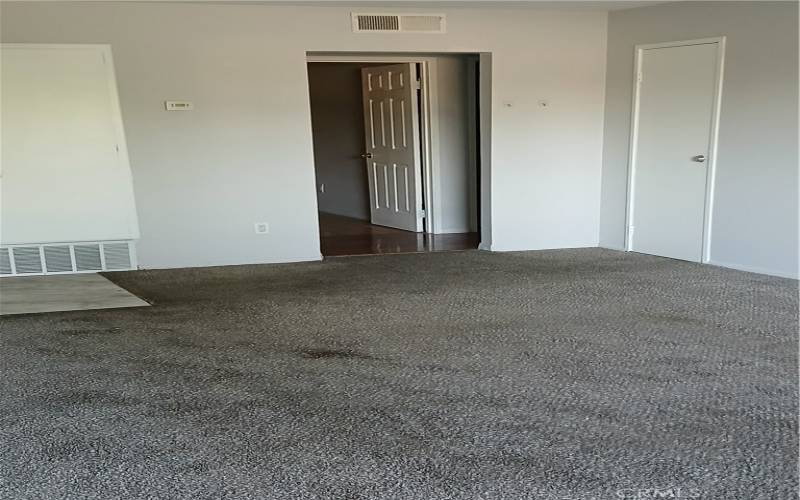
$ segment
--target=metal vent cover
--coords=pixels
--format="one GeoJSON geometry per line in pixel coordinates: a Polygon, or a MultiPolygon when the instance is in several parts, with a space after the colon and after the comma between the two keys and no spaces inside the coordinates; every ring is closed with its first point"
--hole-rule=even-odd
{"type": "Polygon", "coordinates": [[[102,262],[99,244],[82,244],[74,246],[76,271],[97,271],[102,270],[102,262]]]}
{"type": "Polygon", "coordinates": [[[105,265],[106,270],[126,270],[131,268],[131,260],[129,247],[127,243],[105,243],[103,246],[105,265]]]}
{"type": "Polygon", "coordinates": [[[444,14],[398,14],[364,13],[352,13],[352,22],[353,32],[383,32],[406,33],[445,33],[445,21],[446,19],[444,14]]]}
{"type": "Polygon", "coordinates": [[[46,268],[48,272],[69,272],[73,271],[72,258],[69,245],[49,245],[43,247],[46,268]]]}
{"type": "Polygon", "coordinates": [[[35,246],[21,246],[12,248],[12,254],[16,271],[16,274],[41,274],[43,270],[41,256],[39,247],[35,246]]]}
{"type": "Polygon", "coordinates": [[[50,244],[12,245],[0,248],[0,276],[57,274],[136,269],[136,263],[133,241],[108,241],[106,242],[85,242],[50,244]]]}
{"type": "Polygon", "coordinates": [[[354,19],[355,27],[354,25],[356,31],[400,31],[399,16],[393,15],[366,15],[356,15],[354,19]]]}
{"type": "Polygon", "coordinates": [[[10,250],[7,248],[0,248],[0,275],[9,275],[13,273],[13,268],[12,270],[11,263],[10,250]]]}

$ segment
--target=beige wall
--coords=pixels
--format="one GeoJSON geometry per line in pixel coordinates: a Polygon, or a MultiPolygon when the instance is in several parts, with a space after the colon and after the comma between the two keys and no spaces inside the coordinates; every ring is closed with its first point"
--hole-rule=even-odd
{"type": "Polygon", "coordinates": [[[787,276],[798,276],[798,4],[794,2],[687,2],[611,12],[609,20],[602,200],[601,245],[620,249],[624,243],[628,156],[633,78],[634,45],[639,44],[722,36],[727,36],[716,181],[711,233],[711,261],[720,265],[787,276]]]}
{"type": "Polygon", "coordinates": [[[349,8],[197,3],[3,2],[0,30],[3,42],[62,43],[106,43],[112,46],[131,161],[141,233],[138,249],[140,264],[145,267],[175,267],[316,259],[320,258],[306,60],[306,52],[430,52],[491,53],[491,97],[483,109],[490,113],[491,145],[483,150],[491,156],[491,185],[484,195],[483,242],[498,250],[593,246],[598,243],[605,59],[606,13],[595,11],[483,8],[446,9],[448,33],[442,35],[352,34],[349,8]],[[196,105],[193,112],[164,112],[164,99],[189,99],[196,105]],[[256,235],[253,229],[254,222],[269,222],[270,235],[256,235]],[[551,102],[546,110],[536,105],[541,98],[551,102]]]}

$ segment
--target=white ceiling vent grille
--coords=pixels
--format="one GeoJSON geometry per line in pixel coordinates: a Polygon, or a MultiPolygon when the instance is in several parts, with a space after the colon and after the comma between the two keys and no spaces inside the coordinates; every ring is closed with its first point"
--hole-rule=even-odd
{"type": "Polygon", "coordinates": [[[399,20],[399,16],[393,15],[357,15],[354,17],[355,29],[357,31],[400,31],[399,20]]]}
{"type": "Polygon", "coordinates": [[[50,274],[59,274],[136,269],[134,247],[131,241],[109,241],[107,242],[91,242],[51,244],[15,245],[0,248],[0,276],[16,276],[50,274]]]}
{"type": "Polygon", "coordinates": [[[445,15],[441,14],[377,14],[353,13],[352,18],[353,32],[384,32],[407,33],[445,33],[445,15]]]}

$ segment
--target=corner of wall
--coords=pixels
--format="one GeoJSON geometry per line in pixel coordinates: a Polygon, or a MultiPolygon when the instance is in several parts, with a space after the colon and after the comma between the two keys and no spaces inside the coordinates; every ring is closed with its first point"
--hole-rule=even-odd
{"type": "Polygon", "coordinates": [[[598,219],[596,239],[598,246],[603,247],[603,180],[605,169],[605,158],[606,114],[608,66],[608,47],[609,23],[610,11],[605,11],[603,18],[603,24],[602,49],[603,59],[602,66],[603,70],[602,79],[601,121],[600,136],[600,152],[599,150],[600,166],[599,185],[597,188],[599,193],[598,200],[598,219]]]}

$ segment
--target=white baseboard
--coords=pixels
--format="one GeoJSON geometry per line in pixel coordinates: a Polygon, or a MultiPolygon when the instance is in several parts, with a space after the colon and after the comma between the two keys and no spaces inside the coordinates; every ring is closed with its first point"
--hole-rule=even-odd
{"type": "Polygon", "coordinates": [[[624,246],[608,245],[600,245],[597,247],[604,249],[626,252],[627,250],[624,246]]]}
{"type": "Polygon", "coordinates": [[[451,234],[468,233],[472,231],[468,228],[448,228],[446,229],[442,229],[435,232],[434,234],[451,234]]]}
{"type": "MultiPolygon", "coordinates": [[[[728,268],[742,271],[774,276],[793,279],[798,279],[798,275],[788,272],[765,268],[724,262],[713,260],[702,263],[705,264],[720,267],[728,268]]],[[[602,248],[619,251],[627,252],[627,248],[608,245],[601,245],[600,248],[602,248]]]]}
{"type": "Polygon", "coordinates": [[[496,245],[491,245],[491,251],[498,252],[528,252],[554,250],[586,249],[587,248],[599,248],[594,244],[589,244],[585,245],[574,245],[552,246],[532,248],[507,247],[503,247],[496,245]]]}
{"type": "Polygon", "coordinates": [[[199,268],[214,267],[237,266],[261,265],[294,263],[311,262],[315,262],[322,261],[324,257],[320,254],[300,257],[280,258],[269,260],[258,260],[234,262],[225,261],[217,262],[212,261],[199,263],[177,264],[170,265],[168,264],[146,265],[140,263],[138,270],[145,270],[174,269],[199,268]]]}
{"type": "Polygon", "coordinates": [[[798,279],[798,274],[789,272],[781,271],[778,270],[746,265],[722,262],[714,260],[710,260],[705,264],[748,272],[793,279],[798,279]]]}

